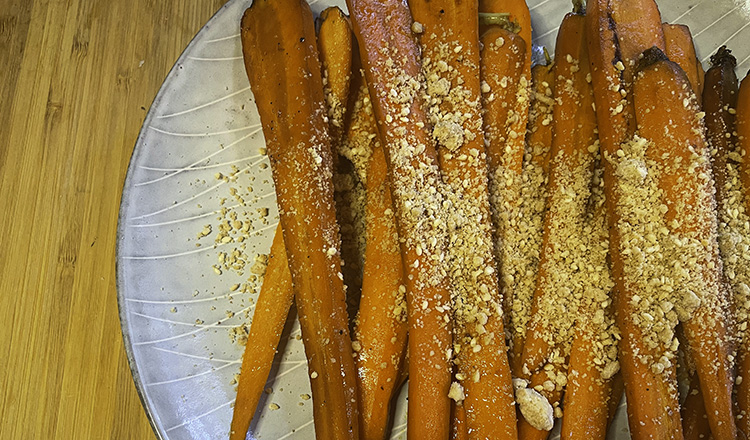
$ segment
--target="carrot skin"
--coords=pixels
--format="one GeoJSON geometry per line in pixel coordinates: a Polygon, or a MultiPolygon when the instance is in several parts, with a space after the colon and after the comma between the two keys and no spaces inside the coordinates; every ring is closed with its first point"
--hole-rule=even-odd
{"type": "MultiPolygon", "coordinates": [[[[607,216],[610,227],[610,253],[612,272],[615,283],[615,317],[622,336],[619,346],[619,359],[626,392],[629,423],[633,439],[677,439],[682,438],[679,404],[676,393],[669,389],[676,379],[673,374],[666,382],[662,377],[657,377],[636,357],[636,353],[646,353],[643,333],[633,319],[636,312],[631,300],[637,293],[626,281],[624,274],[624,261],[620,252],[620,233],[617,227],[620,223],[618,211],[619,200],[616,171],[612,162],[604,160],[604,183],[607,202],[607,216]]],[[[591,64],[600,143],[603,154],[614,157],[621,144],[627,140],[635,129],[632,105],[623,97],[621,90],[626,90],[622,68],[628,69],[620,58],[619,40],[609,0],[588,1],[586,19],[587,39],[591,64]]],[[[618,31],[622,30],[627,20],[621,16],[618,31]]],[[[649,26],[655,27],[656,17],[651,14],[649,26]]],[[[663,45],[657,37],[655,43],[663,45]]],[[[661,30],[660,17],[657,24],[661,30]]]]}
{"type": "Polygon", "coordinates": [[[447,354],[451,346],[451,326],[448,319],[450,298],[447,281],[437,262],[430,257],[444,254],[447,236],[431,222],[418,221],[413,214],[415,208],[428,215],[439,210],[439,195],[427,197],[435,192],[441,177],[438,169],[435,145],[427,129],[427,119],[422,100],[413,82],[421,72],[419,49],[411,34],[412,18],[405,2],[389,2],[385,4],[374,0],[349,0],[347,4],[355,31],[381,137],[384,144],[396,213],[407,284],[407,300],[409,331],[409,419],[407,435],[411,438],[445,439],[449,438],[451,368],[447,354]],[[421,153],[408,149],[410,145],[419,147],[421,153]],[[400,91],[403,95],[391,96],[394,90],[400,91]]]}
{"type": "Polygon", "coordinates": [[[385,437],[389,419],[391,398],[400,385],[398,378],[403,365],[406,352],[407,335],[405,295],[400,291],[404,282],[402,261],[399,247],[384,153],[381,146],[374,149],[369,165],[367,176],[367,243],[360,310],[355,331],[355,339],[359,345],[356,355],[360,409],[360,438],[366,440],[381,440],[385,437]]]}
{"type": "Polygon", "coordinates": [[[287,261],[281,226],[279,225],[276,230],[262,287],[257,299],[245,350],[243,356],[230,434],[230,440],[241,440],[245,438],[257,406],[267,381],[293,298],[292,280],[287,261]]]}
{"type": "Polygon", "coordinates": [[[332,439],[357,439],[359,429],[355,370],[348,324],[344,286],[340,277],[339,233],[335,215],[332,175],[332,154],[325,116],[324,94],[312,12],[306,2],[297,0],[258,0],[244,13],[241,33],[245,65],[261,118],[277,194],[284,239],[302,331],[312,386],[316,437],[332,439]]]}
{"type": "Polygon", "coordinates": [[[728,303],[722,283],[721,264],[718,252],[716,208],[710,166],[707,161],[697,162],[695,173],[688,173],[688,164],[697,161],[692,155],[709,157],[696,98],[691,89],[686,75],[678,65],[659,56],[658,49],[651,49],[646,52],[634,86],[634,96],[639,134],[653,142],[654,147],[647,150],[647,155],[653,160],[661,160],[665,157],[682,158],[683,165],[665,166],[659,176],[659,186],[664,195],[663,203],[669,208],[664,217],[669,225],[680,215],[679,223],[673,228],[676,233],[701,237],[707,244],[701,252],[694,276],[699,277],[703,292],[700,304],[689,319],[683,322],[686,339],[693,355],[713,435],[719,438],[735,439],[737,435],[732,406],[732,369],[729,359],[729,324],[726,314],[728,303]],[[691,215],[680,214],[680,207],[690,207],[691,215]],[[655,54],[653,62],[648,59],[655,54]]]}
{"type": "Polygon", "coordinates": [[[662,27],[665,40],[666,53],[670,60],[678,64],[686,74],[693,90],[701,104],[701,87],[698,70],[699,66],[691,33],[689,27],[684,25],[663,23],[662,27]]]}

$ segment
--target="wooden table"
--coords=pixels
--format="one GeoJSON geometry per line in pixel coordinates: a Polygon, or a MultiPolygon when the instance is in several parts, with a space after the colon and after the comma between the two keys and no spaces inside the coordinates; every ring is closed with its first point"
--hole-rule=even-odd
{"type": "Polygon", "coordinates": [[[123,347],[116,298],[115,257],[116,230],[121,191],[133,147],[144,117],[165,76],[188,42],[224,1],[220,0],[142,0],[120,1],[88,0],[0,0],[0,415],[0,439],[155,439],[134,387],[123,347]]]}

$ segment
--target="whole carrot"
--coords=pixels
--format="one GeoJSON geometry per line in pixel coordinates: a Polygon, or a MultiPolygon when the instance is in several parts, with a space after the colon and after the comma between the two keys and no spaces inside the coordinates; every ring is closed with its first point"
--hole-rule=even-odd
{"type": "MultiPolygon", "coordinates": [[[[670,275],[675,289],[674,300],[676,316],[682,321],[687,342],[693,355],[712,432],[717,438],[735,438],[737,433],[734,421],[731,397],[733,380],[730,359],[729,322],[726,314],[729,306],[722,280],[717,234],[716,202],[713,197],[713,184],[705,139],[697,102],[684,72],[657,48],[645,51],[634,86],[634,97],[639,135],[651,142],[646,151],[647,162],[660,164],[655,173],[664,208],[660,207],[667,225],[665,232],[676,248],[665,247],[666,266],[684,268],[670,275]]],[[[662,358],[658,363],[666,369],[671,361],[662,358]]]]}
{"type": "MultiPolygon", "coordinates": [[[[718,212],[718,237],[723,268],[724,282],[722,293],[728,290],[735,310],[731,317],[742,322],[741,311],[746,309],[745,304],[748,299],[748,283],[750,283],[750,271],[743,257],[744,249],[750,247],[750,217],[745,209],[746,190],[740,178],[739,168],[743,153],[738,144],[736,134],[736,111],[738,95],[738,82],[735,72],[736,60],[726,47],[722,47],[711,57],[712,67],[706,72],[703,96],[703,109],[705,113],[706,136],[712,156],[713,174],[715,179],[716,197],[718,212]]],[[[708,401],[715,401],[714,396],[704,396],[704,403],[711,427],[716,436],[717,424],[724,425],[726,416],[721,409],[714,408],[708,401]]],[[[715,391],[707,389],[705,375],[698,369],[698,376],[701,380],[701,390],[708,394],[715,391]]],[[[732,350],[735,351],[737,341],[733,341],[732,350]]],[[[734,369],[733,361],[728,368],[734,369]]],[[[742,330],[738,328],[741,340],[742,330]]],[[[700,365],[697,358],[696,365],[700,365]]]]}
{"type": "Polygon", "coordinates": [[[502,299],[498,284],[490,210],[486,155],[482,127],[480,77],[480,61],[477,12],[477,1],[433,0],[409,0],[414,21],[422,27],[418,37],[422,50],[423,63],[422,69],[426,78],[432,134],[437,143],[440,167],[446,191],[445,198],[450,202],[448,264],[453,304],[456,387],[462,387],[467,434],[469,438],[517,439],[511,377],[508,362],[501,305],[502,299]]]}
{"type": "MultiPolygon", "coordinates": [[[[570,419],[577,426],[567,426],[563,418],[566,438],[579,438],[582,434],[602,439],[606,431],[608,382],[616,370],[616,336],[609,311],[611,282],[606,264],[608,243],[603,210],[603,193],[596,183],[602,180],[595,177],[595,163],[599,153],[596,131],[596,117],[593,104],[593,91],[589,81],[589,67],[583,15],[573,13],[565,16],[558,35],[555,86],[557,104],[554,109],[552,149],[550,162],[549,209],[545,217],[544,239],[534,306],[524,349],[524,369],[535,377],[543,377],[543,393],[552,407],[559,407],[564,388],[571,387],[571,393],[566,393],[571,414],[586,415],[570,419]]],[[[546,438],[549,427],[532,429],[522,425],[520,432],[527,438],[546,438]]],[[[568,409],[563,405],[563,417],[568,409]]]]}
{"type": "Polygon", "coordinates": [[[412,36],[412,19],[407,5],[402,2],[383,3],[373,0],[349,0],[348,4],[377,121],[387,160],[405,271],[409,332],[409,437],[441,440],[449,438],[451,371],[450,367],[451,351],[450,298],[445,267],[447,224],[441,216],[443,201],[440,189],[442,178],[438,168],[435,144],[428,130],[428,120],[422,100],[422,84],[419,80],[421,71],[419,48],[412,36]]]}
{"type": "MultiPolygon", "coordinates": [[[[523,119],[522,112],[528,113],[528,85],[524,73],[527,45],[520,36],[499,26],[491,26],[481,36],[482,47],[481,56],[481,76],[484,92],[482,96],[484,133],[487,140],[487,158],[490,200],[496,240],[495,251],[500,271],[500,283],[503,301],[503,313],[511,328],[525,329],[525,319],[530,313],[532,277],[526,275],[526,262],[517,247],[524,240],[517,225],[521,211],[521,186],[525,148],[525,126],[521,126],[523,119]],[[511,313],[511,308],[515,303],[519,309],[511,313]],[[509,322],[517,316],[522,322],[509,322]]],[[[520,353],[522,348],[514,336],[510,353],[520,353]]],[[[512,355],[516,359],[521,357],[512,355]]]]}
{"type": "MultiPolygon", "coordinates": [[[[657,375],[638,358],[638,354],[648,352],[644,331],[638,326],[638,312],[634,300],[642,294],[634,281],[638,275],[626,272],[626,258],[623,235],[628,233],[627,222],[622,217],[628,215],[628,200],[622,186],[632,187],[618,172],[616,159],[621,148],[631,137],[635,127],[632,109],[626,98],[629,92],[623,79],[624,62],[620,57],[619,37],[616,33],[609,0],[594,0],[587,3],[586,28],[597,117],[600,143],[604,160],[604,185],[606,197],[607,217],[610,228],[610,256],[615,288],[615,317],[622,336],[619,346],[619,359],[628,402],[628,417],[633,439],[678,439],[682,436],[674,369],[668,368],[657,375]]],[[[649,28],[655,26],[656,19],[661,28],[661,19],[652,15],[645,16],[649,21],[649,28]]],[[[662,350],[672,342],[662,342],[662,350]]],[[[619,30],[625,28],[622,16],[619,30]]],[[[629,32],[637,37],[641,32],[629,32]]],[[[632,184],[634,189],[643,187],[632,184]]]]}
{"type": "Polygon", "coordinates": [[[292,279],[287,260],[281,226],[276,231],[269,256],[269,261],[261,290],[258,296],[245,350],[243,356],[230,434],[230,440],[240,440],[245,438],[260,398],[266,384],[293,298],[292,279]]]}
{"type": "Polygon", "coordinates": [[[312,13],[307,3],[299,0],[257,0],[244,14],[241,25],[241,34],[246,68],[261,118],[277,194],[285,245],[298,309],[313,395],[316,437],[330,439],[358,439],[358,413],[355,369],[349,333],[343,282],[340,277],[339,232],[336,221],[333,194],[331,145],[328,137],[321,70],[312,13]]]}

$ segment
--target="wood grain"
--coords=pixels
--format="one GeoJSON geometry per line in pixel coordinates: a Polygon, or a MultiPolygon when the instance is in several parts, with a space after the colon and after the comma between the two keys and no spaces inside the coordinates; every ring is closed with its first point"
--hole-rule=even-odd
{"type": "Polygon", "coordinates": [[[155,439],[134,387],[122,343],[116,298],[115,257],[116,231],[121,191],[132,150],[146,112],[171,66],[192,37],[222,4],[224,0],[132,0],[128,2],[95,0],[0,0],[0,415],[0,439],[40,438],[57,439],[155,439]]]}

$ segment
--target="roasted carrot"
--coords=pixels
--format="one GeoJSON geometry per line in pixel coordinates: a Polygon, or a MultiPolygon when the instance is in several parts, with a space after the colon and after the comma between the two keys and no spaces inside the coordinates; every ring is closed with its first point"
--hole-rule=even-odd
{"type": "Polygon", "coordinates": [[[630,87],[633,78],[635,65],[644,50],[655,46],[663,51],[667,50],[664,36],[660,12],[655,0],[609,0],[610,14],[613,21],[618,38],[621,59],[624,66],[624,78],[626,86],[630,87]]]}
{"type": "MultiPolygon", "coordinates": [[[[724,278],[733,306],[734,332],[736,332],[732,349],[742,358],[743,349],[736,344],[742,343],[747,316],[747,302],[750,297],[750,271],[743,256],[750,247],[750,217],[746,209],[747,192],[742,181],[740,168],[744,153],[737,140],[736,113],[739,92],[738,82],[735,72],[736,60],[728,49],[723,46],[711,58],[712,67],[706,72],[703,96],[703,109],[705,113],[706,136],[712,156],[713,172],[715,180],[719,223],[719,244],[723,267],[724,278]]],[[[743,411],[738,398],[736,410],[743,411]]],[[[737,419],[742,432],[742,417],[737,419]]]]}
{"type": "MultiPolygon", "coordinates": [[[[597,297],[586,308],[576,322],[575,335],[571,349],[568,377],[563,404],[561,439],[565,440],[586,439],[605,439],[607,434],[611,401],[619,403],[622,391],[613,394],[613,378],[619,371],[619,364],[617,360],[617,339],[620,335],[615,328],[609,298],[604,308],[597,297]],[[596,350],[599,344],[605,345],[606,350],[596,350]],[[605,322],[600,324],[602,318],[605,322]]],[[[592,192],[592,200],[587,215],[586,225],[593,232],[594,245],[598,235],[600,262],[606,263],[609,233],[606,223],[603,189],[598,184],[601,180],[601,167],[596,172],[592,192]]],[[[606,272],[609,289],[612,289],[612,281],[606,272]]]]}
{"type": "Polygon", "coordinates": [[[670,60],[678,64],[686,74],[693,90],[700,103],[701,99],[701,86],[698,74],[699,64],[697,59],[694,45],[690,29],[684,25],[663,23],[662,28],[665,40],[666,53],[670,60]]]}
{"type": "Polygon", "coordinates": [[[302,331],[312,388],[316,437],[330,439],[358,439],[359,428],[355,369],[346,313],[344,286],[339,276],[340,268],[339,243],[333,196],[331,144],[327,131],[323,84],[312,13],[307,3],[299,0],[258,0],[243,14],[241,32],[245,65],[261,118],[277,194],[284,239],[302,331]]]}
{"type": "Polygon", "coordinates": [[[421,27],[418,37],[422,49],[423,71],[426,78],[432,133],[437,142],[441,170],[452,212],[449,217],[450,246],[448,250],[448,264],[454,308],[454,345],[456,349],[457,382],[463,389],[468,438],[517,439],[511,377],[508,360],[494,252],[493,230],[491,222],[486,156],[482,126],[479,68],[480,60],[476,1],[434,0],[410,0],[409,4],[413,18],[421,27]]]}
{"type": "MultiPolygon", "coordinates": [[[[502,24],[506,23],[510,26],[504,26],[509,30],[519,35],[530,49],[532,38],[532,26],[529,8],[525,0],[479,0],[480,23],[484,25],[480,30],[483,32],[488,27],[499,22],[502,24]]],[[[531,49],[526,52],[526,63],[525,67],[526,77],[530,78],[531,60],[531,49]]]]}
{"type": "Polygon", "coordinates": [[[609,399],[619,399],[619,395],[615,397],[611,395],[612,385],[610,380],[603,380],[601,371],[592,361],[591,348],[596,342],[599,336],[597,330],[589,329],[578,329],[571,352],[570,366],[563,404],[561,439],[606,439],[609,411],[609,399]]]}
{"type": "Polygon", "coordinates": [[[537,64],[532,69],[531,94],[528,129],[526,139],[527,149],[531,156],[530,158],[535,166],[540,168],[541,172],[546,175],[549,166],[550,152],[552,141],[552,123],[554,103],[554,88],[555,74],[554,65],[550,60],[545,64],[537,64]]]}
{"type": "MultiPolygon", "coordinates": [[[[484,131],[487,142],[487,154],[490,200],[497,244],[495,250],[501,271],[500,282],[503,300],[504,315],[508,320],[511,315],[511,306],[514,302],[515,293],[512,288],[519,281],[526,267],[512,258],[516,256],[506,245],[510,245],[519,241],[509,239],[508,235],[518,230],[513,226],[518,218],[521,202],[520,197],[525,147],[523,143],[525,128],[520,132],[515,130],[520,118],[513,117],[516,111],[525,111],[514,107],[524,98],[526,91],[521,84],[524,80],[524,67],[527,45],[519,35],[497,26],[492,26],[481,35],[482,50],[480,55],[482,83],[485,91],[482,97],[484,112],[484,131]]],[[[530,296],[527,305],[526,317],[530,312],[530,296]]],[[[513,350],[520,352],[521,348],[514,343],[513,350]]]]}
{"type": "MultiPolygon", "coordinates": [[[[686,339],[693,355],[712,433],[716,438],[736,438],[737,434],[732,407],[732,366],[730,360],[729,321],[726,315],[729,306],[722,280],[717,234],[716,202],[713,197],[713,180],[701,120],[698,115],[700,109],[687,77],[678,65],[668,60],[658,48],[645,51],[634,86],[634,97],[639,135],[652,143],[646,150],[646,159],[661,164],[656,178],[661,192],[664,214],[669,234],[673,234],[677,247],[667,254],[667,264],[696,264],[671,275],[678,295],[683,295],[677,313],[683,323],[686,339]],[[687,307],[694,308],[691,314],[687,307]]],[[[668,362],[658,361],[666,368],[668,362]]]]}
{"type": "Polygon", "coordinates": [[[258,296],[248,338],[248,342],[243,357],[230,434],[230,440],[241,440],[245,438],[260,398],[266,384],[293,298],[292,280],[287,261],[281,226],[276,231],[269,256],[269,260],[261,290],[258,296]]]}
{"type": "MultiPolygon", "coordinates": [[[[524,347],[524,369],[545,378],[544,387],[554,399],[548,403],[557,408],[566,383],[574,389],[569,395],[571,412],[587,417],[569,419],[578,426],[566,425],[568,438],[579,438],[583,434],[601,437],[606,432],[609,386],[608,381],[616,370],[616,341],[608,311],[608,298],[611,282],[606,261],[608,243],[602,204],[601,190],[594,185],[594,166],[598,151],[593,91],[588,79],[590,70],[584,28],[586,19],[580,14],[567,14],[560,28],[556,51],[558,59],[555,66],[555,100],[549,190],[549,210],[545,216],[544,241],[532,316],[524,347]],[[595,216],[589,211],[592,202],[600,213],[595,216]],[[579,272],[582,267],[590,267],[592,272],[579,272]],[[603,368],[608,371],[607,378],[603,378],[603,368]]],[[[523,429],[522,433],[531,438],[546,438],[547,433],[523,429]]]]}
{"type": "MultiPolygon", "coordinates": [[[[747,323],[750,312],[750,307],[744,305],[736,308],[736,327],[740,332],[737,345],[738,351],[738,370],[735,390],[738,407],[737,422],[738,428],[746,437],[750,439],[750,339],[748,338],[747,323]]],[[[750,149],[750,80],[747,75],[741,82],[738,94],[736,114],[737,149],[746,154],[750,149]]],[[[746,158],[739,164],[740,178],[743,188],[750,188],[750,162],[746,158]]],[[[750,197],[745,196],[745,213],[750,213],[750,197]]]]}
{"type": "MultiPolygon", "coordinates": [[[[589,70],[584,31],[584,16],[570,13],[564,19],[559,30],[556,51],[558,59],[555,65],[555,98],[558,103],[554,108],[552,123],[553,129],[549,184],[550,210],[545,218],[543,250],[533,305],[531,322],[527,333],[523,354],[525,368],[532,372],[542,367],[558,344],[572,342],[572,337],[566,341],[566,336],[571,336],[573,321],[565,322],[570,325],[564,329],[555,329],[544,327],[552,324],[553,316],[545,316],[546,312],[542,310],[544,296],[553,294],[545,289],[559,290],[559,286],[547,285],[547,277],[554,276],[562,269],[554,266],[556,262],[549,257],[566,238],[563,231],[566,225],[575,228],[575,224],[564,224],[574,219],[564,219],[563,216],[577,215],[582,216],[585,211],[589,189],[593,176],[594,157],[597,152],[596,118],[594,112],[592,90],[586,79],[589,70]],[[562,211],[553,200],[566,201],[571,197],[566,193],[572,185],[576,186],[578,204],[570,208],[572,212],[562,211]]],[[[580,225],[583,217],[575,219],[580,225]]],[[[546,301],[554,300],[550,296],[546,301]]]]}
{"type": "Polygon", "coordinates": [[[344,133],[344,124],[352,74],[352,30],[348,19],[339,7],[329,7],[321,12],[319,18],[319,27],[317,43],[321,61],[324,88],[328,113],[328,121],[332,145],[338,145],[344,133]]]}
{"type": "Polygon", "coordinates": [[[421,85],[417,79],[421,71],[419,48],[411,33],[412,19],[406,3],[399,2],[383,3],[375,0],[349,0],[347,4],[361,53],[361,57],[387,161],[405,270],[409,332],[409,410],[408,437],[441,440],[449,438],[451,372],[449,351],[451,347],[450,298],[443,259],[446,251],[447,231],[438,216],[444,200],[438,188],[442,180],[438,167],[435,144],[428,130],[429,123],[421,96],[421,85]]]}
{"type": "Polygon", "coordinates": [[[360,408],[360,438],[367,440],[383,440],[388,426],[390,402],[395,390],[401,385],[398,379],[404,360],[407,339],[406,304],[403,269],[384,153],[381,145],[376,145],[369,163],[366,186],[367,198],[366,238],[367,242],[360,309],[354,331],[360,408]]]}
{"type": "MultiPolygon", "coordinates": [[[[353,39],[350,23],[347,16],[337,7],[329,7],[321,12],[317,20],[318,34],[317,42],[321,63],[329,130],[333,153],[334,183],[337,220],[340,225],[342,269],[347,297],[347,308],[350,319],[356,315],[361,291],[364,244],[361,239],[364,234],[364,184],[353,164],[345,159],[352,159],[347,155],[351,132],[348,128],[351,95],[356,95],[358,74],[354,76],[353,39]]],[[[349,323],[352,330],[353,322],[349,323]]]]}
{"type": "MultiPolygon", "coordinates": [[[[739,181],[733,183],[732,174],[736,174],[742,153],[737,148],[735,116],[739,89],[738,82],[735,72],[736,60],[724,45],[711,57],[712,67],[706,72],[703,109],[705,114],[706,137],[712,152],[712,161],[716,187],[716,196],[720,214],[735,207],[742,200],[731,201],[733,186],[740,185],[739,181]]],[[[733,231],[728,229],[732,227],[727,224],[722,232],[724,236],[735,233],[740,234],[744,231],[733,231]]],[[[724,254],[721,256],[725,261],[733,256],[724,254]]],[[[732,219],[730,211],[730,218],[721,218],[724,223],[732,219]]]]}
{"type": "MultiPolygon", "coordinates": [[[[544,216],[549,158],[552,140],[552,112],[554,105],[554,68],[551,62],[547,65],[536,65],[532,70],[532,82],[530,100],[529,120],[526,138],[526,152],[524,156],[518,204],[519,213],[515,218],[515,225],[509,228],[511,214],[502,207],[502,199],[493,201],[498,224],[505,221],[504,236],[498,239],[513,240],[520,249],[520,253],[511,253],[513,264],[508,264],[508,260],[501,272],[507,279],[502,283],[507,313],[506,318],[509,337],[509,360],[513,377],[521,377],[522,352],[535,284],[541,249],[541,241],[544,216]],[[519,273],[512,268],[524,268],[524,273],[519,273]]],[[[498,184],[497,175],[493,178],[493,184],[497,189],[498,184]]]]}
{"type": "Polygon", "coordinates": [[[493,26],[481,35],[482,48],[481,57],[481,75],[489,90],[483,97],[485,113],[484,118],[484,130],[489,140],[487,148],[488,163],[491,181],[493,172],[499,169],[507,170],[515,178],[522,174],[525,135],[525,126],[520,125],[524,113],[528,114],[528,97],[524,97],[524,88],[528,86],[528,78],[524,73],[524,62],[528,46],[521,37],[500,27],[493,26]]]}
{"type": "MultiPolygon", "coordinates": [[[[667,374],[656,374],[638,358],[638,353],[648,353],[644,331],[636,324],[637,308],[633,301],[640,293],[635,282],[637,274],[625,274],[625,257],[621,235],[628,232],[622,216],[628,213],[622,212],[626,200],[620,188],[625,184],[623,177],[618,175],[616,164],[613,160],[632,132],[630,126],[633,119],[630,106],[624,98],[627,94],[621,72],[626,68],[619,57],[618,38],[614,31],[609,0],[594,0],[587,3],[586,28],[598,124],[600,144],[604,159],[604,184],[606,196],[607,216],[610,227],[610,254],[612,271],[615,282],[615,316],[622,338],[619,345],[619,359],[627,397],[629,425],[634,439],[678,439],[682,437],[674,370],[667,370],[667,374]]],[[[656,21],[651,16],[649,22],[656,21]]]]}
{"type": "Polygon", "coordinates": [[[700,387],[698,377],[694,371],[689,376],[689,385],[687,394],[685,400],[682,405],[681,414],[683,422],[684,440],[704,440],[710,438],[710,428],[700,387]]]}

